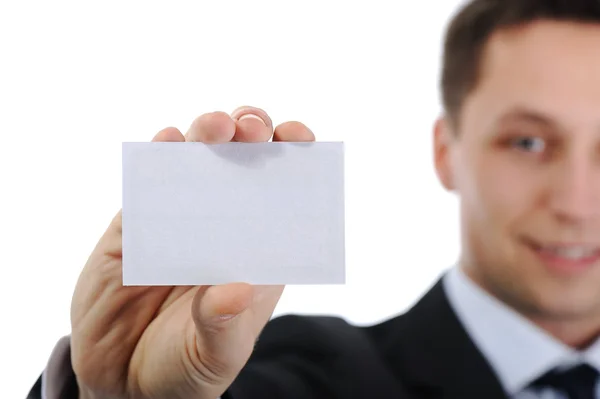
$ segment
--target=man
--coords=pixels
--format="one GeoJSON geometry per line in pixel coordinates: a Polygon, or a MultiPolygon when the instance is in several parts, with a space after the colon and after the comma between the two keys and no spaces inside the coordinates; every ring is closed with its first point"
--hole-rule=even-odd
{"type": "MultiPolygon", "coordinates": [[[[455,16],[447,32],[441,85],[445,110],[434,129],[435,166],[442,185],[460,197],[462,250],[458,267],[445,274],[409,312],[372,327],[353,327],[339,318],[287,316],[268,321],[284,287],[253,287],[242,283],[208,287],[122,287],[121,282],[121,218],[117,215],[90,257],[77,284],[72,304],[72,335],[59,343],[44,374],[29,397],[62,398],[292,398],[448,398],[453,399],[600,398],[598,371],[600,364],[600,99],[600,2],[596,0],[472,0],[455,16]]],[[[206,114],[197,119],[185,136],[172,127],[157,133],[155,141],[263,141],[267,140],[314,141],[313,133],[301,123],[288,122],[273,129],[269,118],[262,110],[246,107],[230,116],[223,113],[206,114]]]]}

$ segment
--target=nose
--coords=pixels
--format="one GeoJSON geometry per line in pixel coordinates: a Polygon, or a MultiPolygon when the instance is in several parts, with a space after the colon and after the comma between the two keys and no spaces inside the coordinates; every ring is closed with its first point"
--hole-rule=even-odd
{"type": "Polygon", "coordinates": [[[582,223],[587,221],[600,219],[600,163],[597,159],[591,160],[589,156],[583,156],[580,152],[579,156],[573,156],[557,165],[552,176],[550,184],[551,185],[550,206],[555,216],[564,222],[582,223]]]}

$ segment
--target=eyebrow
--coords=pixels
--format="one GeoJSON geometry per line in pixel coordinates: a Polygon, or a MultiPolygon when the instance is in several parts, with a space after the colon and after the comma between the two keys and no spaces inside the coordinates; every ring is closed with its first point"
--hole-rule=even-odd
{"type": "Polygon", "coordinates": [[[506,123],[523,122],[531,123],[546,126],[544,127],[560,128],[560,125],[555,120],[541,112],[529,108],[521,107],[516,107],[503,114],[497,121],[495,125],[497,127],[506,123]]]}
{"type": "MultiPolygon", "coordinates": [[[[515,106],[504,113],[491,125],[494,130],[498,130],[504,126],[513,123],[526,123],[532,125],[536,125],[557,132],[566,133],[571,129],[559,121],[548,114],[530,107],[524,106],[515,106]]],[[[600,133],[600,123],[596,129],[600,133]]]]}

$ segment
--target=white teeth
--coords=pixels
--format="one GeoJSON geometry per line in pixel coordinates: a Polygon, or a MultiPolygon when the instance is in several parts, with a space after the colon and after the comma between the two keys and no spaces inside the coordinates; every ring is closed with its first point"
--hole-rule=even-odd
{"type": "Polygon", "coordinates": [[[546,251],[558,256],[570,259],[578,259],[593,256],[598,252],[598,248],[586,247],[545,247],[541,250],[546,251]]]}

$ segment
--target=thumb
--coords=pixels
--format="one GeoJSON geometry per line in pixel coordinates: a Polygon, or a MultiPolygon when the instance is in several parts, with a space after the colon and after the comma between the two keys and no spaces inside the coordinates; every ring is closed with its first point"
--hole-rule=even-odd
{"type": "Polygon", "coordinates": [[[235,378],[247,361],[253,349],[257,337],[254,332],[251,307],[253,298],[253,286],[243,283],[235,283],[217,286],[201,286],[193,299],[192,312],[195,328],[194,334],[196,350],[189,355],[200,378],[213,385],[228,384],[235,378]]]}

